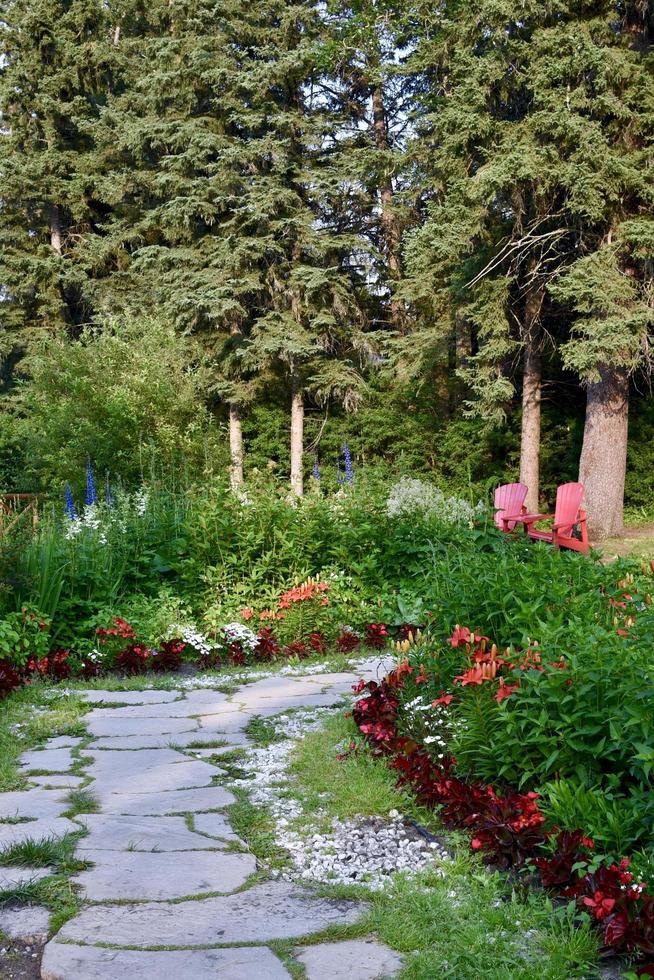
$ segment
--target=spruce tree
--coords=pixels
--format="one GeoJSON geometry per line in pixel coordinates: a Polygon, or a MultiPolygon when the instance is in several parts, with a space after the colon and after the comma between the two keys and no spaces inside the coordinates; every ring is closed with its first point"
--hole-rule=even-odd
{"type": "MultiPolygon", "coordinates": [[[[410,242],[410,266],[417,293],[435,286],[442,310],[452,297],[463,315],[474,325],[479,346],[464,374],[477,400],[477,409],[488,415],[507,412],[511,393],[511,369],[516,344],[523,350],[521,474],[533,492],[537,488],[541,354],[544,344],[567,339],[558,335],[562,314],[549,287],[580,259],[600,250],[632,218],[642,222],[651,204],[652,182],[645,147],[652,128],[652,75],[645,16],[638,20],[638,4],[599,3],[483,2],[476,5],[444,4],[427,19],[428,29],[418,55],[433,84],[424,136],[434,150],[425,163],[431,175],[432,198],[425,223],[410,242]]],[[[595,535],[607,530],[589,493],[589,516],[595,535]]]]}
{"type": "Polygon", "coordinates": [[[2,187],[0,206],[0,280],[3,292],[0,313],[3,327],[9,330],[8,346],[25,346],[30,334],[43,328],[74,330],[93,314],[85,293],[85,263],[81,244],[84,234],[102,221],[102,209],[93,193],[99,165],[93,131],[98,112],[116,81],[115,49],[113,43],[118,12],[93,0],[11,0],[5,5],[0,33],[0,183],[2,187]]]}

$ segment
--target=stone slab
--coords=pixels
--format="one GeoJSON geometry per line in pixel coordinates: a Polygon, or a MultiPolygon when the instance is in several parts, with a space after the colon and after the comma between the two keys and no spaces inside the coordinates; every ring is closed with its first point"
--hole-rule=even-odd
{"type": "Polygon", "coordinates": [[[46,819],[56,817],[68,807],[64,798],[66,794],[62,792],[55,793],[40,788],[31,790],[0,793],[0,819],[13,819],[19,817],[27,817],[35,819],[46,819]]]}
{"type": "Polygon", "coordinates": [[[197,729],[197,724],[193,719],[181,718],[114,717],[115,711],[104,717],[87,722],[90,735],[96,737],[135,735],[157,735],[190,731],[197,729]]]}
{"type": "Polygon", "coordinates": [[[40,881],[54,872],[49,868],[0,867],[0,892],[9,890],[40,881]]]}
{"type": "Polygon", "coordinates": [[[79,826],[68,819],[62,818],[53,818],[18,824],[0,824],[0,851],[22,844],[28,840],[36,842],[51,838],[62,837],[69,833],[73,833],[79,830],[79,826]]]}
{"type": "Polygon", "coordinates": [[[28,751],[21,756],[20,767],[27,771],[64,772],[68,771],[73,765],[75,760],[72,757],[70,748],[60,748],[56,749],[48,749],[28,751]]]}
{"type": "Polygon", "coordinates": [[[402,960],[399,955],[375,939],[362,939],[319,944],[301,947],[295,955],[306,971],[306,980],[384,980],[395,976],[402,967],[402,960]]]}
{"type": "Polygon", "coordinates": [[[92,901],[119,900],[137,900],[162,901],[210,892],[229,893],[242,886],[257,868],[254,855],[213,851],[186,851],[182,860],[172,858],[170,853],[84,850],[84,859],[93,862],[95,866],[74,876],[71,880],[82,887],[85,897],[92,901]]]}
{"type": "Polygon", "coordinates": [[[60,736],[48,739],[44,747],[50,750],[53,749],[77,747],[84,740],[80,737],[62,735],[60,736]]]}
{"type": "Polygon", "coordinates": [[[180,696],[181,692],[173,690],[114,691],[98,690],[87,690],[74,692],[80,697],[92,704],[104,703],[109,704],[149,704],[176,701],[180,696]]]}
{"type": "Polygon", "coordinates": [[[127,816],[103,814],[88,814],[77,818],[89,831],[88,835],[79,842],[78,851],[94,850],[107,851],[143,851],[172,852],[208,849],[218,847],[218,843],[189,830],[183,816],[127,816]]]}
{"type": "Polygon", "coordinates": [[[39,787],[48,790],[77,789],[87,781],[86,777],[61,773],[42,776],[30,776],[29,781],[39,787]]]}
{"type": "Polygon", "coordinates": [[[290,980],[290,975],[270,950],[264,947],[253,947],[205,950],[166,951],[119,950],[86,946],[64,945],[52,941],[46,946],[41,968],[41,980],[116,980],[120,977],[133,978],[140,980],[248,980],[290,980]]]}
{"type": "Polygon", "coordinates": [[[321,931],[332,925],[344,925],[354,923],[367,908],[366,904],[343,900],[313,898],[307,891],[284,882],[267,882],[232,895],[176,904],[154,903],[94,906],[83,909],[79,915],[65,924],[58,935],[60,939],[86,944],[103,943],[115,946],[142,948],[166,945],[171,948],[255,942],[298,937],[321,931]]]}
{"type": "Polygon", "coordinates": [[[212,812],[214,813],[196,813],[193,819],[195,830],[202,834],[207,835],[212,838],[216,838],[244,843],[234,832],[225,816],[220,813],[212,812]]]}
{"type": "Polygon", "coordinates": [[[102,797],[102,810],[108,814],[124,814],[138,816],[153,816],[179,813],[207,811],[224,807],[235,802],[233,794],[221,787],[209,786],[184,790],[155,793],[113,794],[102,797]]]}
{"type": "Polygon", "coordinates": [[[136,754],[123,751],[111,751],[95,752],[92,748],[93,761],[86,771],[98,783],[94,788],[100,796],[116,793],[124,794],[157,792],[210,785],[216,769],[204,762],[190,759],[186,756],[171,749],[143,750],[136,754]]]}
{"type": "Polygon", "coordinates": [[[186,700],[177,700],[179,701],[150,704],[130,705],[122,707],[107,707],[97,706],[83,718],[85,722],[92,722],[106,718],[114,719],[119,718],[187,718],[200,712],[202,706],[197,706],[186,700]]]}
{"type": "Polygon", "coordinates": [[[208,705],[217,707],[223,704],[229,699],[226,693],[211,689],[204,688],[186,691],[185,698],[189,704],[205,706],[208,705]]]}
{"type": "Polygon", "coordinates": [[[12,939],[18,940],[28,943],[42,943],[48,938],[50,913],[47,908],[36,906],[28,906],[26,907],[0,909],[0,930],[12,939]]]}
{"type": "Polygon", "coordinates": [[[224,733],[235,733],[243,731],[249,722],[251,715],[240,711],[231,712],[227,712],[200,716],[199,721],[201,730],[205,732],[224,733]]]}

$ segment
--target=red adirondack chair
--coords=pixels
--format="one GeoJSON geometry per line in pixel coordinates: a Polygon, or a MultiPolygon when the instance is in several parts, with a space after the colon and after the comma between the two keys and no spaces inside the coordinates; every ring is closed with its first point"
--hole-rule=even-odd
{"type": "Polygon", "coordinates": [[[524,503],[528,490],[527,485],[520,483],[500,485],[495,491],[494,500],[495,514],[494,519],[496,526],[502,530],[512,530],[515,526],[515,520],[507,522],[507,527],[504,523],[504,515],[526,514],[524,503]]]}
{"type": "Polygon", "coordinates": [[[564,547],[586,554],[589,548],[586,519],[586,513],[581,507],[584,491],[583,485],[579,483],[567,483],[558,487],[554,515],[532,514],[504,515],[503,520],[504,529],[509,531],[511,522],[523,525],[530,538],[549,542],[556,548],[564,547]],[[546,519],[554,520],[550,530],[538,530],[533,527],[535,523],[546,519]],[[574,528],[579,525],[581,539],[573,537],[574,528]]]}

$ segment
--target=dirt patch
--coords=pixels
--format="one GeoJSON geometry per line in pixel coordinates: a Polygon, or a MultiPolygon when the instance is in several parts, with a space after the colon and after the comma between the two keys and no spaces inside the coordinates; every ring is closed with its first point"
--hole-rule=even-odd
{"type": "Polygon", "coordinates": [[[26,944],[16,940],[6,940],[0,936],[0,980],[40,980],[40,967],[43,950],[43,944],[26,944]]]}
{"type": "Polygon", "coordinates": [[[640,557],[650,560],[654,558],[654,524],[650,523],[626,528],[623,536],[619,538],[612,538],[599,542],[596,546],[602,550],[606,562],[617,556],[623,557],[627,556],[640,557]]]}

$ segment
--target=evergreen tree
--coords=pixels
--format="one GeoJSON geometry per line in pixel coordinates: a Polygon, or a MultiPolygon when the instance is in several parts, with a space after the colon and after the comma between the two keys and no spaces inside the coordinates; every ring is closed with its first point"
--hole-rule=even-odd
{"type": "MultiPolygon", "coordinates": [[[[410,268],[418,291],[435,286],[445,310],[450,296],[475,329],[479,346],[464,374],[478,400],[477,409],[488,414],[506,412],[511,392],[509,376],[516,344],[523,350],[521,476],[533,492],[538,486],[540,363],[543,345],[558,338],[562,313],[553,304],[548,286],[582,256],[597,251],[624,220],[645,214],[651,199],[651,176],[643,149],[652,125],[652,81],[648,43],[638,28],[637,5],[515,2],[495,0],[474,5],[446,4],[433,15],[419,56],[434,84],[425,136],[433,147],[431,162],[433,196],[424,226],[414,234],[410,247],[410,268]],[[449,284],[448,298],[442,296],[442,283],[449,284]]],[[[596,534],[605,532],[589,496],[589,515],[596,534]]]]}
{"type": "Polygon", "coordinates": [[[0,34],[0,182],[3,190],[0,205],[0,281],[2,285],[0,316],[3,327],[11,332],[5,346],[24,346],[34,329],[75,329],[92,315],[84,290],[85,268],[81,242],[85,232],[102,220],[102,209],[93,195],[98,166],[93,129],[97,114],[116,82],[114,38],[118,11],[94,0],[9,0],[4,9],[0,34]]]}

